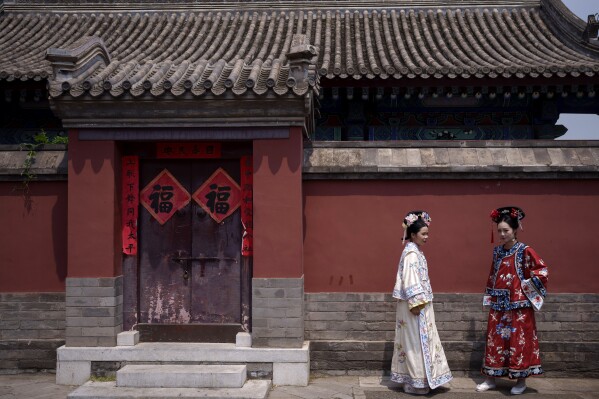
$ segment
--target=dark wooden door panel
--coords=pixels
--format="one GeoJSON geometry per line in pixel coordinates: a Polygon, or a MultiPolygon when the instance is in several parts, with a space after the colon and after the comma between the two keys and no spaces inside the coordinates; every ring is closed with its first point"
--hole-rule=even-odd
{"type": "MultiPolygon", "coordinates": [[[[194,202],[194,210],[195,216],[192,221],[192,252],[194,257],[207,259],[192,262],[192,321],[203,323],[241,323],[241,293],[240,286],[241,269],[240,254],[242,229],[239,209],[220,223],[216,222],[205,210],[194,202]]],[[[222,160],[203,164],[195,164],[193,170],[193,187],[200,187],[219,167],[225,170],[238,184],[240,180],[240,169],[238,160],[222,160]]]]}
{"type": "MultiPolygon", "coordinates": [[[[240,253],[242,229],[239,209],[221,222],[217,222],[200,206],[193,200],[162,225],[145,209],[140,210],[139,303],[139,328],[141,341],[202,342],[234,342],[235,334],[249,327],[249,284],[251,273],[247,259],[242,259],[240,253]],[[242,269],[245,280],[242,285],[242,269]]],[[[240,181],[239,160],[232,159],[194,161],[184,160],[148,160],[142,164],[140,188],[145,188],[162,170],[167,169],[191,195],[220,167],[236,182],[240,181]]]]}
{"type": "MultiPolygon", "coordinates": [[[[191,250],[191,213],[189,204],[174,215],[165,223],[161,225],[151,214],[144,209],[140,210],[140,227],[139,231],[140,241],[140,314],[139,323],[188,323],[191,319],[190,312],[191,306],[190,281],[183,278],[184,270],[181,265],[172,259],[176,253],[189,254],[191,250]]],[[[188,162],[173,162],[151,161],[143,163],[141,174],[141,188],[143,188],[165,168],[177,179],[186,190],[190,190],[191,169],[188,162]]]]}

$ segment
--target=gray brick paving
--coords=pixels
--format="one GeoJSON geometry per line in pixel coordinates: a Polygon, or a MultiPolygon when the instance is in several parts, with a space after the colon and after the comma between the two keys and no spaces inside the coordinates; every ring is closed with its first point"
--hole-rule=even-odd
{"type": "MultiPolygon", "coordinates": [[[[267,399],[390,399],[408,397],[400,391],[400,387],[390,382],[387,377],[356,375],[352,376],[344,375],[331,375],[313,374],[308,387],[290,387],[274,386],[267,399]]],[[[0,375],[0,399],[65,399],[68,394],[77,388],[73,386],[61,386],[55,384],[55,375],[47,373],[0,375]]],[[[528,381],[529,389],[522,398],[530,398],[553,397],[563,399],[599,399],[599,379],[541,378],[533,378],[528,381]]],[[[490,398],[507,396],[513,381],[499,380],[497,391],[483,394],[474,394],[475,384],[481,381],[481,377],[456,377],[448,386],[437,390],[430,397],[440,394],[442,398],[452,399],[486,397],[490,398]]]]}

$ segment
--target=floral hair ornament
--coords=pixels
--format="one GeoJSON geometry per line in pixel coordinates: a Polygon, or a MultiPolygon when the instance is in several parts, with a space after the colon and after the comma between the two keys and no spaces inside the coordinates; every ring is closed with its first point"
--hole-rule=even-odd
{"type": "Polygon", "coordinates": [[[427,212],[423,211],[412,211],[406,215],[403,221],[402,226],[404,230],[402,241],[403,245],[405,242],[407,233],[407,229],[415,222],[419,219],[422,219],[426,226],[429,226],[432,220],[430,216],[427,212]]]}
{"type": "MultiPolygon", "coordinates": [[[[523,225],[521,220],[525,217],[525,213],[521,208],[513,206],[509,206],[505,207],[501,207],[493,210],[490,215],[492,222],[498,224],[504,216],[509,216],[509,218],[518,222],[518,227],[523,230],[523,225]]],[[[493,232],[493,226],[491,226],[491,243],[495,242],[494,241],[493,232]]]]}

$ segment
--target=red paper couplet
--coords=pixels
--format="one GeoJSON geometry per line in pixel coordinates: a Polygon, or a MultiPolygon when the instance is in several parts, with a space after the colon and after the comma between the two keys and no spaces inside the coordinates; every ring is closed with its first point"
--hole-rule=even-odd
{"type": "Polygon", "coordinates": [[[157,145],[157,158],[195,159],[216,158],[221,158],[221,143],[187,142],[159,142],[157,145]]]}
{"type": "Polygon", "coordinates": [[[122,216],[122,239],[123,253],[127,255],[136,255],[138,246],[137,237],[137,227],[139,200],[139,156],[124,156],[122,159],[122,216]]]}
{"type": "Polygon", "coordinates": [[[218,168],[193,194],[193,199],[217,222],[221,222],[230,215],[240,206],[241,200],[241,191],[239,186],[222,168],[218,168]]]}
{"type": "Polygon", "coordinates": [[[167,169],[164,169],[141,191],[140,196],[141,203],[156,220],[161,224],[165,223],[179,210],[186,206],[190,201],[191,197],[189,193],[167,169]]]}
{"type": "Polygon", "coordinates": [[[242,193],[241,212],[241,220],[243,228],[242,243],[241,256],[253,256],[253,156],[243,156],[240,161],[241,171],[241,189],[242,193]]]}

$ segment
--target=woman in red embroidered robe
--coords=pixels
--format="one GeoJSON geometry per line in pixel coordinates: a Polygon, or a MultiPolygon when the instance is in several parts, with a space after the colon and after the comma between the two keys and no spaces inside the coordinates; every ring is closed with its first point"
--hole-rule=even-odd
{"type": "Polygon", "coordinates": [[[534,250],[525,244],[517,241],[516,233],[520,225],[520,220],[525,216],[523,211],[516,207],[505,207],[494,210],[491,214],[492,220],[496,223],[501,245],[494,248],[492,265],[482,305],[490,306],[487,331],[485,355],[481,372],[487,376],[485,381],[477,386],[476,390],[480,392],[495,388],[495,377],[507,376],[511,379],[518,379],[517,383],[511,390],[512,394],[522,394],[526,388],[525,378],[532,375],[539,375],[543,373],[541,365],[534,310],[540,310],[546,293],[548,270],[543,261],[534,250]]]}

